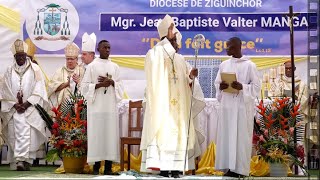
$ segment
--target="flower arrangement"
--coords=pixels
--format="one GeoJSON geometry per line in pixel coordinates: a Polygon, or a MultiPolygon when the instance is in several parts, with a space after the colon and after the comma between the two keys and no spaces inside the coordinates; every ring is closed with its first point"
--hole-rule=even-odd
{"type": "MultiPolygon", "coordinates": [[[[44,116],[42,111],[40,114],[47,124],[47,126],[51,133],[51,137],[49,139],[49,143],[52,148],[48,153],[46,159],[50,162],[55,161],[62,157],[81,157],[87,155],[87,123],[86,118],[87,106],[84,97],[79,94],[71,94],[69,99],[67,99],[57,108],[53,106],[52,110],[54,114],[53,118],[56,120],[53,122],[49,115],[44,116]]],[[[37,108],[39,112],[39,107],[37,107],[37,108]]]]}
{"type": "Polygon", "coordinates": [[[299,110],[301,104],[295,104],[287,97],[282,98],[278,98],[274,99],[272,103],[264,104],[262,99],[257,107],[258,114],[257,118],[255,122],[255,132],[253,138],[253,143],[257,151],[257,154],[261,156],[266,162],[273,163],[288,163],[292,162],[302,167],[304,162],[304,150],[303,146],[294,143],[294,133],[295,129],[301,125],[302,117],[299,110]]]}

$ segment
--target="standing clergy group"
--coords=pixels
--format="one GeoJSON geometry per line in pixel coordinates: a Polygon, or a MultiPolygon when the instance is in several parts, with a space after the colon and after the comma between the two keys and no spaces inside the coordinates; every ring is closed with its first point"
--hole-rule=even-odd
{"type": "MultiPolygon", "coordinates": [[[[112,175],[112,162],[119,162],[119,125],[117,105],[124,95],[124,91],[120,78],[120,67],[110,60],[111,44],[106,40],[101,40],[96,48],[96,35],[85,33],[82,37],[82,50],[81,54],[82,64],[77,63],[80,49],[75,43],[68,44],[65,49],[66,64],[57,70],[48,83],[48,97],[45,84],[44,74],[38,66],[27,55],[28,45],[20,40],[15,41],[12,47],[12,51],[15,59],[12,66],[10,66],[4,76],[0,95],[2,124],[2,136],[9,146],[9,159],[12,169],[21,170],[29,170],[31,160],[36,158],[35,153],[46,139],[45,132],[45,124],[33,105],[39,104],[44,107],[52,106],[56,107],[67,100],[71,93],[81,93],[87,101],[87,129],[88,141],[87,162],[93,165],[94,173],[98,175],[100,167],[100,161],[105,161],[105,167],[104,174],[112,175]],[[99,57],[95,57],[95,50],[99,51],[99,57]]],[[[145,92],[143,129],[140,148],[142,155],[141,172],[148,172],[159,171],[161,176],[178,178],[181,172],[195,169],[195,158],[201,155],[200,145],[205,139],[199,128],[197,116],[205,107],[204,96],[197,78],[198,72],[197,68],[192,68],[178,52],[181,45],[182,35],[175,26],[172,18],[168,14],[158,24],[159,42],[147,52],[145,60],[145,71],[147,83],[145,92]]],[[[227,53],[232,58],[220,64],[218,76],[215,81],[217,92],[217,97],[221,105],[220,118],[218,125],[218,133],[216,163],[216,169],[226,170],[228,175],[234,176],[243,175],[249,175],[249,166],[251,155],[254,109],[254,101],[260,91],[260,85],[255,64],[247,57],[241,54],[241,40],[235,37],[230,39],[227,44],[227,53]],[[234,72],[238,78],[230,85],[221,79],[220,73],[229,73],[234,72]],[[237,94],[228,93],[224,91],[229,86],[237,90],[237,94]]]]}

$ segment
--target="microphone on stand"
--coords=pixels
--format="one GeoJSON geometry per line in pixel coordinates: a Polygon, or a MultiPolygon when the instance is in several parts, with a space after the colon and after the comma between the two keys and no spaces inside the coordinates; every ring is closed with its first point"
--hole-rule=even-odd
{"type": "MultiPolygon", "coordinates": [[[[192,103],[193,97],[192,99],[194,92],[194,84],[195,80],[193,80],[192,83],[192,95],[190,105],[189,119],[188,124],[187,135],[187,139],[185,155],[184,164],[184,169],[183,173],[185,176],[186,166],[186,161],[188,157],[187,156],[189,142],[190,124],[192,113],[192,107],[193,101],[192,103]]],[[[193,41],[195,52],[195,59],[194,68],[196,68],[197,64],[197,60],[198,52],[201,47],[204,43],[205,42],[205,38],[203,34],[198,34],[194,36],[193,41]]]]}

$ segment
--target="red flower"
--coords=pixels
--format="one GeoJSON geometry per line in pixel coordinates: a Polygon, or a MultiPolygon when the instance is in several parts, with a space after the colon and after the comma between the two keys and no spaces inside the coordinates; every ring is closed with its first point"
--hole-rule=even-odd
{"type": "Polygon", "coordinates": [[[284,98],[280,100],[280,99],[277,100],[281,106],[283,104],[291,98],[288,97],[286,98],[284,98]]]}
{"type": "Polygon", "coordinates": [[[298,111],[294,112],[291,111],[290,113],[293,118],[295,118],[298,114],[299,116],[299,112],[298,111]]]}
{"type": "Polygon", "coordinates": [[[259,136],[255,133],[254,132],[253,139],[253,144],[257,144],[258,140],[259,140],[259,136]]]}
{"type": "Polygon", "coordinates": [[[76,148],[77,147],[81,145],[81,141],[79,140],[73,140],[73,144],[76,148]]]}
{"type": "Polygon", "coordinates": [[[58,141],[58,145],[64,145],[64,143],[65,143],[63,139],[62,139],[58,141]]]}
{"type": "Polygon", "coordinates": [[[87,121],[85,119],[83,122],[84,127],[87,128],[87,121]]]}
{"type": "Polygon", "coordinates": [[[78,101],[78,106],[84,105],[83,104],[84,100],[82,99],[78,101]]]}
{"type": "Polygon", "coordinates": [[[299,110],[300,106],[300,104],[298,104],[293,107],[294,112],[297,112],[299,110]]]}
{"type": "Polygon", "coordinates": [[[281,110],[286,106],[288,105],[285,104],[278,104],[280,105],[275,107],[279,110],[281,110]]]}
{"type": "Polygon", "coordinates": [[[302,159],[303,157],[304,159],[304,149],[303,145],[298,145],[296,148],[296,152],[298,157],[302,159]]]}
{"type": "Polygon", "coordinates": [[[52,107],[52,109],[51,109],[55,114],[56,116],[59,112],[56,107],[52,107]]]}
{"type": "Polygon", "coordinates": [[[55,129],[53,129],[52,132],[53,135],[56,136],[58,135],[58,131],[55,129]]]}
{"type": "Polygon", "coordinates": [[[53,129],[55,129],[59,128],[59,125],[56,121],[52,126],[53,129]]]}
{"type": "Polygon", "coordinates": [[[280,117],[283,121],[284,123],[287,122],[288,122],[288,118],[286,118],[282,115],[280,115],[280,117]]]}
{"type": "Polygon", "coordinates": [[[264,156],[267,154],[267,151],[264,149],[261,149],[260,153],[263,157],[264,156]]]}

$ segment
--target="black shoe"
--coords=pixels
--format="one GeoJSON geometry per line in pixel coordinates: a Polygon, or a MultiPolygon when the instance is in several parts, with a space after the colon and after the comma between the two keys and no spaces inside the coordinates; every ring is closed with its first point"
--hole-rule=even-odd
{"type": "Polygon", "coordinates": [[[39,159],[38,158],[34,160],[33,161],[33,162],[32,166],[39,166],[39,159]]]}
{"type": "Polygon", "coordinates": [[[25,171],[26,169],[23,161],[19,161],[18,163],[17,161],[17,171],[25,171]]]}
{"type": "Polygon", "coordinates": [[[112,161],[105,160],[105,164],[104,175],[117,175],[117,173],[113,173],[112,170],[112,161]]]}
{"type": "Polygon", "coordinates": [[[232,173],[229,169],[224,175],[225,176],[232,177],[233,173],[233,171],[232,173]]]}
{"type": "Polygon", "coordinates": [[[24,161],[23,164],[24,162],[25,171],[30,171],[30,163],[24,161]]]}
{"type": "Polygon", "coordinates": [[[235,175],[232,177],[240,178],[244,178],[245,176],[244,175],[233,172],[231,172],[235,175]]]}
{"type": "Polygon", "coordinates": [[[93,166],[93,174],[95,175],[99,175],[100,163],[100,161],[96,162],[95,163],[93,166]]]}
{"type": "Polygon", "coordinates": [[[230,171],[230,170],[224,175],[226,176],[238,178],[243,178],[246,176],[230,171]]]}
{"type": "Polygon", "coordinates": [[[179,173],[179,171],[171,171],[171,177],[176,178],[180,178],[179,173]]]}
{"type": "Polygon", "coordinates": [[[160,174],[158,175],[165,177],[169,177],[169,171],[160,171],[160,174]]]}

